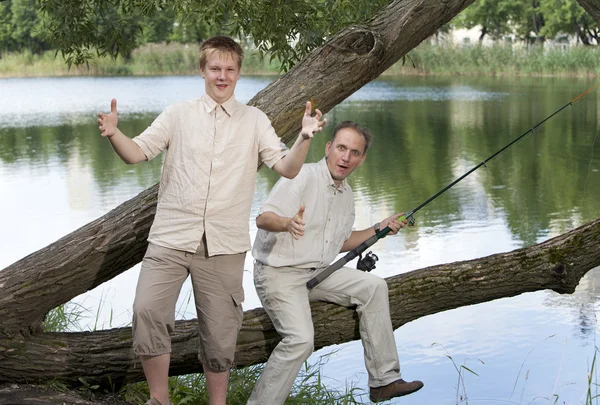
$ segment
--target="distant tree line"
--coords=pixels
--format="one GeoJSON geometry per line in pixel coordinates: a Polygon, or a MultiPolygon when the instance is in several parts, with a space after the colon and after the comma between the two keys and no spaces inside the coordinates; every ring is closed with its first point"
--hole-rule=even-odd
{"type": "MultiPolygon", "coordinates": [[[[219,33],[245,39],[256,46],[263,55],[267,53],[282,60],[284,70],[290,68],[305,55],[347,25],[365,21],[390,0],[355,1],[351,0],[255,0],[251,1],[215,0],[208,2],[204,0],[103,0],[0,0],[0,53],[29,51],[36,54],[55,49],[65,55],[69,63],[83,64],[92,54],[130,57],[132,50],[143,44],[161,42],[197,43],[210,36],[219,33]]],[[[486,37],[498,40],[509,37],[529,43],[540,42],[566,35],[576,36],[583,45],[598,44],[598,26],[592,17],[574,0],[477,0],[442,29],[481,27],[480,41],[486,37]]]]}
{"type": "Polygon", "coordinates": [[[472,28],[477,26],[481,27],[479,40],[481,41],[487,36],[494,40],[509,38],[528,43],[543,42],[550,39],[559,40],[568,35],[576,37],[581,44],[588,45],[597,45],[599,41],[598,23],[575,0],[479,0],[468,7],[452,21],[453,25],[460,28],[472,28]]]}

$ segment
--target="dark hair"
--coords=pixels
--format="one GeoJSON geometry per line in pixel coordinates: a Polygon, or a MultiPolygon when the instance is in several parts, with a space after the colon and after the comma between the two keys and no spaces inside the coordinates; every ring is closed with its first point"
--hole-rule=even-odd
{"type": "Polygon", "coordinates": [[[199,56],[200,69],[203,69],[206,64],[208,56],[215,51],[231,53],[237,55],[238,61],[238,68],[241,68],[244,57],[244,53],[242,47],[235,41],[231,38],[226,36],[215,36],[202,42],[200,46],[200,58],[199,56]]]}
{"type": "Polygon", "coordinates": [[[349,128],[353,129],[365,138],[365,145],[363,153],[366,153],[372,142],[372,135],[369,130],[360,126],[356,123],[352,121],[344,121],[336,126],[331,136],[330,142],[334,143],[333,142],[336,136],[338,131],[342,129],[349,128]]]}

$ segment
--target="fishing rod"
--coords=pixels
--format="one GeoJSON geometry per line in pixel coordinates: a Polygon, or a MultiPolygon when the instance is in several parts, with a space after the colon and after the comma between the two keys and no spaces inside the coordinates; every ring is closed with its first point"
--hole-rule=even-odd
{"type": "MultiPolygon", "coordinates": [[[[600,82],[575,98],[545,118],[540,122],[516,138],[486,159],[481,162],[412,210],[397,219],[401,221],[407,220],[410,224],[414,224],[414,214],[482,166],[511,146],[530,133],[533,133],[537,128],[569,106],[592,91],[600,85],[600,82]]],[[[308,289],[311,290],[333,273],[355,258],[360,256],[359,261],[362,259],[362,253],[380,239],[385,237],[392,229],[388,226],[378,232],[329,266],[306,283],[308,289]]],[[[375,255],[369,256],[368,254],[366,258],[366,263],[359,263],[358,269],[368,271],[373,270],[375,261],[379,259],[375,255]]]]}

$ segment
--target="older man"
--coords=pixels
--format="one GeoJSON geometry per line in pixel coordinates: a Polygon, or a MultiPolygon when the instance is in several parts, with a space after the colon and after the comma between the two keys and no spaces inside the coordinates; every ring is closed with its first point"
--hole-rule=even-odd
{"type": "Polygon", "coordinates": [[[395,214],[369,228],[359,231],[352,231],[355,216],[353,193],[345,178],[364,162],[371,139],[370,133],[355,123],[346,121],[337,126],[325,149],[325,158],[317,163],[305,164],[298,176],[292,180],[280,179],[261,208],[255,223],[259,229],[252,252],[255,258],[254,281],[259,298],[282,339],[272,353],[248,403],[250,405],[278,405],[283,404],[303,363],[313,351],[314,332],[310,308],[310,301],[326,301],[349,307],[356,307],[370,388],[370,400],[377,402],[412,393],[424,386],[420,381],[406,382],[400,377],[399,363],[389,311],[387,283],[377,276],[347,267],[340,268],[309,292],[305,283],[334,260],[338,253],[351,250],[383,228],[389,226],[393,235],[408,222],[398,220],[402,213],[395,214]]]}

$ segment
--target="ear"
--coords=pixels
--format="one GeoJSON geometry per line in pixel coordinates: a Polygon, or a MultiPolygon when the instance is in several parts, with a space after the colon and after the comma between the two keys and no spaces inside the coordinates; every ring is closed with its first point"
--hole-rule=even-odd
{"type": "Polygon", "coordinates": [[[356,166],[361,166],[365,160],[367,156],[366,152],[365,155],[364,153],[358,165],[356,166]]]}
{"type": "Polygon", "coordinates": [[[331,146],[331,141],[330,141],[326,144],[325,151],[325,157],[327,158],[329,154],[331,146]]]}

